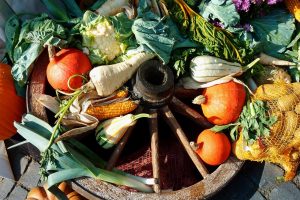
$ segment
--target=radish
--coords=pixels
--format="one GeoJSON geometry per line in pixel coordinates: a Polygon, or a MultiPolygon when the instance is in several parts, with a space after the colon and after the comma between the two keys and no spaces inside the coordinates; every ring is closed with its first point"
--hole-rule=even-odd
{"type": "Polygon", "coordinates": [[[95,87],[99,96],[106,96],[110,95],[128,81],[133,75],[141,64],[146,61],[152,59],[155,55],[151,53],[149,53],[141,52],[134,55],[127,60],[120,63],[109,65],[104,65],[93,68],[90,72],[90,77],[91,81],[95,87]]]}

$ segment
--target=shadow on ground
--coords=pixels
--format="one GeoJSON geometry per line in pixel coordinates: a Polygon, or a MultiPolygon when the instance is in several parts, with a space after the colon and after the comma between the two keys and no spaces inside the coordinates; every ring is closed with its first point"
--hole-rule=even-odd
{"type": "Polygon", "coordinates": [[[218,193],[211,198],[213,200],[217,200],[228,199],[233,200],[256,199],[264,199],[258,191],[260,181],[263,173],[264,167],[265,166],[263,163],[249,162],[245,162],[244,166],[242,168],[238,174],[231,180],[227,186],[226,186],[218,193]],[[258,196],[257,198],[255,197],[258,196]]]}

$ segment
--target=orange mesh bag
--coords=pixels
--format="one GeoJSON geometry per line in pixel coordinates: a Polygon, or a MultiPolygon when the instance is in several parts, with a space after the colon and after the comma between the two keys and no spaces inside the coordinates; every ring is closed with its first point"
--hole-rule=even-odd
{"type": "Polygon", "coordinates": [[[272,116],[276,117],[276,121],[270,128],[270,132],[269,136],[260,138],[251,144],[252,145],[247,144],[241,132],[235,146],[234,152],[239,159],[257,161],[265,161],[275,163],[281,165],[286,172],[284,177],[286,181],[292,180],[296,174],[296,172],[300,162],[300,83],[284,84],[269,84],[261,85],[256,91],[252,100],[260,100],[265,102],[268,108],[267,116],[271,117],[272,116]]]}

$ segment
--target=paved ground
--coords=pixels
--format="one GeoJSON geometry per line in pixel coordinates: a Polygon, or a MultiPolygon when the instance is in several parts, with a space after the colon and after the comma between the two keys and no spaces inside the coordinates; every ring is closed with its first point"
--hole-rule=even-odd
{"type": "MultiPolygon", "coordinates": [[[[211,199],[214,200],[220,200],[224,199],[233,200],[266,200],[300,200],[300,172],[292,182],[282,183],[278,182],[276,178],[283,175],[283,170],[273,164],[269,164],[250,162],[246,162],[239,174],[220,192],[211,199]]],[[[16,182],[6,179],[0,178],[0,200],[24,200],[30,188],[40,184],[40,177],[38,173],[39,164],[26,154],[26,147],[19,147],[8,151],[16,181],[16,182]]]]}

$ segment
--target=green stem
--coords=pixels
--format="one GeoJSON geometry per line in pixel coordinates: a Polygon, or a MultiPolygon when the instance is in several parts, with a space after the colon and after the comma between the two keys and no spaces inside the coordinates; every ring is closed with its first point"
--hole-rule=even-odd
{"type": "Polygon", "coordinates": [[[134,121],[138,119],[146,117],[144,118],[150,118],[151,116],[150,115],[145,113],[140,113],[142,114],[134,115],[132,118],[133,122],[134,121]]]}
{"type": "Polygon", "coordinates": [[[50,140],[46,149],[46,150],[50,148],[54,141],[57,136],[58,129],[62,121],[62,120],[69,109],[70,107],[78,96],[81,94],[82,94],[83,90],[77,90],[79,91],[75,92],[74,96],[70,99],[65,107],[64,107],[62,112],[60,112],[60,116],[55,125],[53,132],[52,132],[50,140]]]}
{"type": "Polygon", "coordinates": [[[242,71],[244,72],[251,68],[260,61],[260,58],[256,58],[256,59],[247,65],[248,66],[242,67],[242,71]]]}

